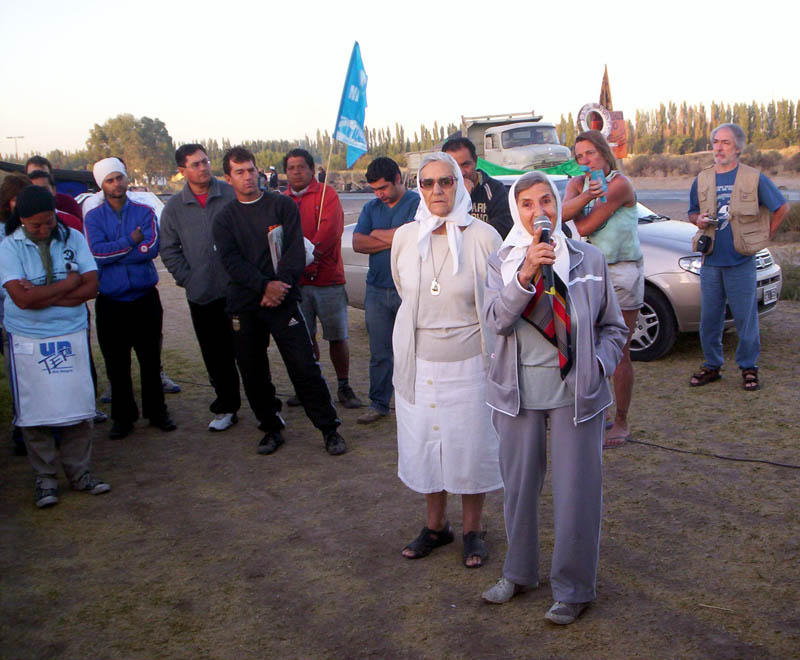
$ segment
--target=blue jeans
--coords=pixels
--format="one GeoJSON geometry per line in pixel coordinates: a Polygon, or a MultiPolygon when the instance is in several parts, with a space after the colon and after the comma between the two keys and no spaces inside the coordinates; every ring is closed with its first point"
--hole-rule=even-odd
{"type": "Polygon", "coordinates": [[[369,373],[370,381],[369,396],[372,408],[384,414],[389,413],[389,404],[392,394],[393,359],[392,334],[396,315],[402,301],[394,288],[377,287],[367,284],[365,296],[365,320],[369,337],[370,357],[369,373]]]}
{"type": "Polygon", "coordinates": [[[738,266],[722,267],[703,265],[700,272],[701,288],[701,314],[700,337],[706,368],[720,368],[723,364],[722,336],[724,327],[726,300],[731,310],[739,338],[735,356],[736,361],[741,369],[757,368],[757,362],[760,352],[760,340],[757,304],[756,269],[755,259],[738,266]]]}

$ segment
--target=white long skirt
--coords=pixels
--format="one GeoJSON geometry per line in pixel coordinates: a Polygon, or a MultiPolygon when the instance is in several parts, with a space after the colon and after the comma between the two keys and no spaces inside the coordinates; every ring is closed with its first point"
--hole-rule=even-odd
{"type": "Polygon", "coordinates": [[[457,362],[433,362],[416,359],[415,403],[411,404],[396,392],[395,396],[398,442],[398,476],[409,489],[422,493],[433,493],[443,491],[456,494],[478,494],[502,488],[498,454],[498,438],[491,424],[490,409],[486,403],[486,370],[483,357],[479,355],[466,360],[457,362]]]}

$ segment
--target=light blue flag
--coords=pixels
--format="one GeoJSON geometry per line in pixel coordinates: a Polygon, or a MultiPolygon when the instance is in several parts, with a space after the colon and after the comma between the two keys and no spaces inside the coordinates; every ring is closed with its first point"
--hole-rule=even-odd
{"type": "Polygon", "coordinates": [[[347,168],[351,167],[359,157],[366,153],[368,148],[364,131],[365,113],[367,102],[366,96],[367,76],[362,61],[359,44],[355,42],[352,52],[338,113],[334,138],[347,145],[347,168]]]}

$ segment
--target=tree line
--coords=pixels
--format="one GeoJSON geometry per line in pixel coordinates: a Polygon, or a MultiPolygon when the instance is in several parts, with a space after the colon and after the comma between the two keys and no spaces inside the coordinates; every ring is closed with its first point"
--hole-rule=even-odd
{"type": "MultiPolygon", "coordinates": [[[[633,119],[626,120],[628,151],[633,154],[687,154],[707,150],[710,145],[710,132],[714,126],[726,122],[739,123],[747,134],[749,144],[759,149],[778,149],[800,143],[800,103],[784,99],[777,101],[727,104],[712,102],[708,112],[703,104],[691,106],[684,102],[679,105],[671,101],[651,110],[636,110],[633,119]]],[[[175,172],[174,152],[176,145],[162,120],[123,114],[90,128],[86,149],[75,151],[53,150],[45,155],[57,169],[90,169],[97,160],[112,155],[123,158],[133,178],[141,180],[162,176],[168,177],[175,172]]],[[[397,122],[394,127],[366,128],[369,151],[354,166],[362,170],[373,157],[390,156],[402,166],[406,165],[405,153],[434,148],[459,128],[456,124],[439,125],[435,120],[430,128],[423,123],[411,135],[397,122]]],[[[318,163],[327,165],[330,151],[330,169],[345,170],[346,146],[332,139],[328,131],[317,130],[313,139],[307,135],[298,140],[249,140],[241,143],[255,154],[258,166],[266,170],[270,165],[281,171],[283,156],[293,148],[306,148],[318,163]]],[[[232,146],[230,140],[207,138],[194,140],[206,148],[215,175],[222,175],[222,155],[232,146]]],[[[557,125],[559,138],[570,147],[580,129],[570,112],[566,118],[562,114],[557,125]]],[[[14,161],[14,157],[5,154],[3,160],[14,161]]],[[[20,159],[23,163],[31,154],[24,154],[20,159]]]]}
{"type": "MultiPolygon", "coordinates": [[[[661,103],[657,109],[635,111],[634,120],[626,120],[626,133],[629,154],[685,154],[708,150],[710,146],[710,132],[717,125],[730,122],[740,125],[746,133],[748,144],[758,149],[780,149],[800,143],[800,100],[796,103],[790,100],[782,99],[760,104],[756,102],[728,104],[712,102],[708,112],[703,104],[691,106],[684,101],[679,106],[676,102],[661,103]]],[[[561,115],[557,130],[567,146],[571,146],[581,129],[570,112],[567,118],[561,115]]]]}

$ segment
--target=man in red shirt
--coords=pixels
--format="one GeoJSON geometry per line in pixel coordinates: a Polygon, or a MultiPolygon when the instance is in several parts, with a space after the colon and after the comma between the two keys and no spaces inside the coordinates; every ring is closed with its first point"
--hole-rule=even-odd
{"type": "MultiPolygon", "coordinates": [[[[347,298],[344,286],[345,281],[341,250],[341,241],[344,224],[344,213],[336,191],[329,185],[318,182],[314,176],[314,162],[310,153],[303,149],[294,149],[284,156],[283,165],[289,184],[285,193],[298,204],[304,237],[314,244],[314,261],[305,269],[300,285],[302,296],[301,309],[313,342],[315,355],[319,360],[319,348],[316,341],[316,318],[320,320],[323,330],[323,338],[328,341],[331,361],[337,374],[338,384],[337,393],[339,401],[347,408],[359,408],[362,404],[349,385],[349,351],[347,325],[347,298]]],[[[299,405],[295,396],[286,402],[290,405],[299,405]]]]}
{"type": "MultiPolygon", "coordinates": [[[[53,192],[56,202],[56,209],[72,215],[78,218],[82,224],[83,216],[80,206],[74,198],[69,195],[56,192],[53,184],[53,192]]],[[[53,169],[49,159],[39,155],[30,157],[26,163],[25,170],[27,175],[34,171],[42,170],[48,173],[52,180],[53,173],[53,169]]]]}
{"type": "MultiPolygon", "coordinates": [[[[44,170],[32,170],[28,173],[28,177],[34,185],[46,188],[55,198],[56,194],[54,181],[52,175],[48,172],[44,170]]],[[[74,214],[57,208],[56,212],[58,219],[68,226],[83,234],[84,232],[82,219],[74,214]]]]}

